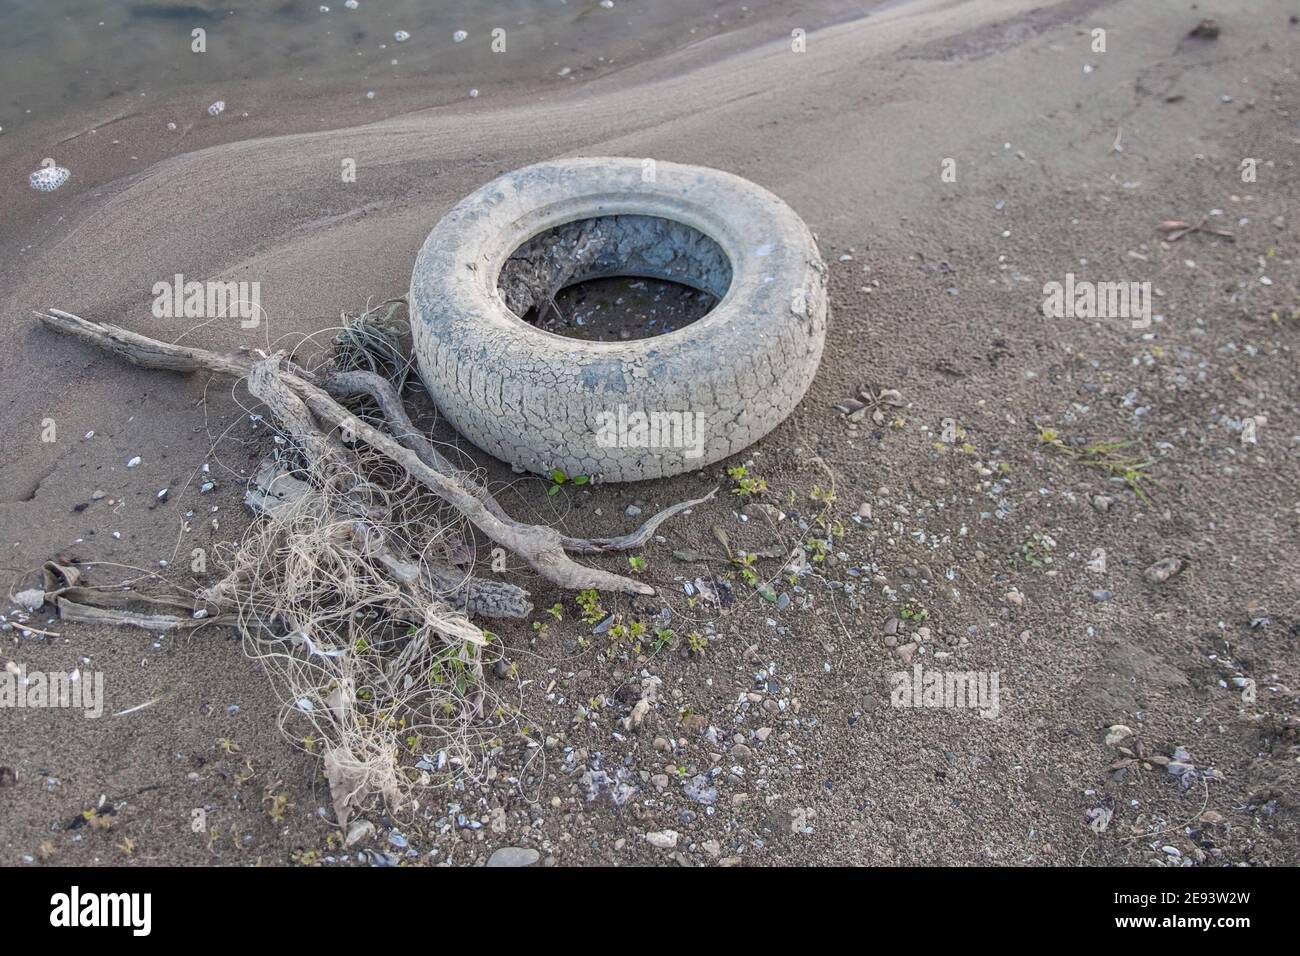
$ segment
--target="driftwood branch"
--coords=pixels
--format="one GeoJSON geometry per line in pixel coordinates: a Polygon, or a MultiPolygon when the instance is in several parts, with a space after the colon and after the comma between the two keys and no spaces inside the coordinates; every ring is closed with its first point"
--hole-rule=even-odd
{"type": "Polygon", "coordinates": [[[274,361],[242,354],[222,354],[195,347],[167,344],[110,324],[93,322],[55,308],[37,315],[46,326],[108,350],[141,367],[186,372],[206,370],[250,380],[250,391],[293,395],[295,402],[281,402],[277,414],[292,406],[296,419],[290,431],[308,436],[312,454],[327,454],[330,448],[327,432],[318,426],[346,430],[405,469],[411,475],[466,516],[485,535],[515,553],[549,581],[570,589],[590,588],[636,594],[654,594],[650,585],[574,562],[566,552],[593,554],[627,549],[645,543],[663,520],[710,497],[684,502],[658,514],[629,536],[591,540],[566,537],[549,527],[522,523],[510,518],[481,485],[455,470],[413,426],[395,389],[372,373],[332,373],[318,377],[275,356],[274,361]],[[395,438],[361,421],[335,399],[363,392],[372,395],[399,438],[395,438]],[[316,421],[297,412],[298,401],[304,404],[316,421]],[[255,368],[260,368],[256,390],[252,381],[255,368]]]}

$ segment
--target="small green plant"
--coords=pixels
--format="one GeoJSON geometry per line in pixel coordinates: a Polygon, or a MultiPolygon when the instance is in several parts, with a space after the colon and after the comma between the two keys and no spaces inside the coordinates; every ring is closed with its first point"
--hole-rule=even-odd
{"type": "Polygon", "coordinates": [[[1020,550],[1021,559],[1033,567],[1042,568],[1047,567],[1053,563],[1052,552],[1056,546],[1056,540],[1045,533],[1034,531],[1022,544],[1020,550]]]}
{"type": "Polygon", "coordinates": [[[1085,466],[1099,471],[1108,477],[1117,477],[1122,479],[1127,487],[1144,503],[1150,504],[1150,497],[1147,490],[1148,485],[1154,485],[1155,481],[1147,476],[1146,469],[1156,464],[1155,460],[1132,455],[1124,451],[1133,444],[1127,441],[1105,440],[1094,442],[1079,448],[1069,446],[1055,429],[1040,427],[1038,441],[1085,466]]]}
{"type": "Polygon", "coordinates": [[[552,484],[548,490],[548,495],[552,496],[558,493],[561,486],[567,483],[571,483],[576,486],[581,486],[587,484],[590,479],[587,475],[568,476],[563,470],[556,468],[550,474],[552,484]]]}
{"type": "Polygon", "coordinates": [[[559,602],[557,602],[550,607],[546,609],[546,612],[552,616],[557,622],[562,621],[563,617],[563,605],[559,602]]]}
{"type": "Polygon", "coordinates": [[[826,536],[835,536],[841,533],[843,529],[839,522],[833,519],[833,507],[837,499],[835,489],[833,472],[822,463],[822,467],[830,483],[829,487],[814,485],[809,495],[809,499],[821,505],[813,521],[822,529],[826,536]]]}
{"type": "Polygon", "coordinates": [[[757,557],[754,553],[747,552],[738,552],[737,556],[732,558],[732,563],[738,566],[741,577],[752,586],[757,586],[759,578],[754,567],[757,557]]]}
{"type": "Polygon", "coordinates": [[[1109,476],[1120,477],[1141,501],[1150,504],[1150,499],[1143,481],[1148,478],[1143,472],[1156,462],[1152,459],[1146,459],[1122,453],[1122,450],[1130,446],[1131,442],[1103,441],[1087,445],[1077,457],[1082,464],[1099,470],[1109,476]]]}
{"type": "Polygon", "coordinates": [[[282,823],[287,811],[291,806],[288,795],[284,793],[276,793],[268,791],[262,802],[269,804],[267,813],[275,823],[282,823]]]}
{"type": "Polygon", "coordinates": [[[430,669],[429,680],[434,685],[449,684],[453,686],[458,696],[463,696],[476,681],[475,670],[461,656],[459,647],[448,646],[438,653],[430,669]]]}
{"type": "Polygon", "coordinates": [[[630,556],[627,560],[632,571],[636,573],[640,573],[644,571],[647,565],[645,558],[638,556],[630,556]]]}
{"type": "Polygon", "coordinates": [[[698,655],[704,653],[708,645],[708,639],[697,632],[693,630],[687,635],[687,642],[690,653],[698,655]]]}
{"type": "Polygon", "coordinates": [[[676,636],[673,630],[665,628],[656,628],[654,633],[656,638],[654,649],[659,652],[666,647],[670,647],[674,645],[676,641],[676,636]]]}
{"type": "Polygon", "coordinates": [[[928,611],[920,602],[914,601],[906,601],[899,612],[900,619],[917,623],[928,619],[928,611]]]}
{"type": "Polygon", "coordinates": [[[742,497],[748,497],[756,495],[768,489],[767,481],[761,477],[749,475],[747,466],[742,465],[728,468],[727,473],[735,483],[731,493],[742,497]]]}
{"type": "Polygon", "coordinates": [[[597,624],[607,615],[600,603],[598,592],[594,589],[584,589],[577,594],[576,600],[580,609],[583,621],[588,624],[597,624]]]}

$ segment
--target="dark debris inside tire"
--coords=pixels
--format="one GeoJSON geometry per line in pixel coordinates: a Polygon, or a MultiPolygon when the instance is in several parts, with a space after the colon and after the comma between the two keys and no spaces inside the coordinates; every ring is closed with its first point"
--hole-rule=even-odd
{"type": "Polygon", "coordinates": [[[655,279],[627,277],[612,277],[586,281],[565,287],[548,303],[530,309],[524,320],[548,332],[589,341],[621,341],[641,339],[669,333],[697,321],[711,311],[718,301],[711,293],[678,283],[655,279]]]}

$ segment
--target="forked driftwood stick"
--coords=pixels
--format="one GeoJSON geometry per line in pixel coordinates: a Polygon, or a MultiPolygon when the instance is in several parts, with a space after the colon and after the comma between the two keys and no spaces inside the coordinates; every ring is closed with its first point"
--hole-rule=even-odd
{"type": "MultiPolygon", "coordinates": [[[[713,496],[684,502],[657,514],[631,535],[601,539],[580,539],[563,536],[550,527],[522,523],[509,518],[483,486],[455,470],[412,425],[395,390],[374,373],[330,373],[319,377],[277,357],[273,377],[306,405],[318,421],[332,429],[344,429],[395,462],[462,513],[488,537],[517,554],[547,580],[570,589],[591,588],[635,594],[654,594],[650,585],[574,562],[565,551],[592,554],[629,549],[644,543],[663,520],[713,496]],[[359,420],[331,395],[332,391],[343,397],[365,392],[373,396],[399,436],[400,441],[359,420]]],[[[96,323],[55,308],[37,315],[45,326],[111,351],[137,366],[183,372],[207,371],[247,378],[263,356],[217,353],[199,348],[165,343],[107,323],[96,323]]]]}

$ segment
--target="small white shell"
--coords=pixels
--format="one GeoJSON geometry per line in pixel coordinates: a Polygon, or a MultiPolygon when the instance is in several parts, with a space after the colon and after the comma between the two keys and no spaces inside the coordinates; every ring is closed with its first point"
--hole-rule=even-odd
{"type": "Polygon", "coordinates": [[[207,108],[207,112],[211,115],[214,116],[218,115],[226,109],[226,103],[222,100],[218,100],[213,103],[207,108]]]}
{"type": "Polygon", "coordinates": [[[410,33],[404,30],[399,30],[394,33],[394,38],[396,42],[406,42],[410,37],[410,33]]]}
{"type": "Polygon", "coordinates": [[[70,170],[57,166],[45,166],[29,175],[29,185],[35,190],[45,192],[52,192],[65,183],[70,176],[70,170]]]}
{"type": "Polygon", "coordinates": [[[468,35],[466,31],[462,30],[456,30],[453,35],[453,42],[460,43],[467,39],[468,35]]]}

